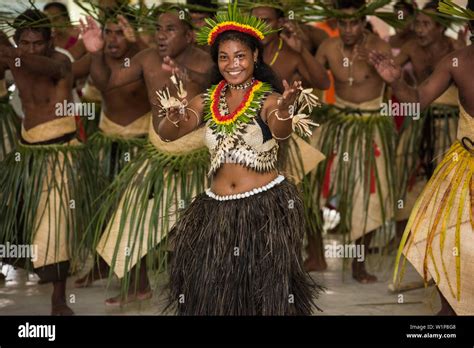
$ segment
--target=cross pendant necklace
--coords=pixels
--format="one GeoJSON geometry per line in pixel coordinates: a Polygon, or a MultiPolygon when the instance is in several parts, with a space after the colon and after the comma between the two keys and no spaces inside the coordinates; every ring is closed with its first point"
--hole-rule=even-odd
{"type": "MultiPolygon", "coordinates": [[[[355,80],[353,76],[353,64],[355,59],[357,55],[353,56],[353,51],[351,52],[351,56],[352,60],[350,60],[348,56],[347,58],[344,53],[344,46],[342,40],[341,41],[340,50],[342,54],[342,55],[349,63],[349,76],[348,80],[349,86],[353,86],[354,80],[355,80]]],[[[365,42],[366,37],[364,33],[361,45],[363,45],[365,42]]]]}
{"type": "Polygon", "coordinates": [[[352,86],[354,81],[353,74],[353,60],[351,61],[349,61],[349,79],[348,77],[349,86],[352,86]]]}

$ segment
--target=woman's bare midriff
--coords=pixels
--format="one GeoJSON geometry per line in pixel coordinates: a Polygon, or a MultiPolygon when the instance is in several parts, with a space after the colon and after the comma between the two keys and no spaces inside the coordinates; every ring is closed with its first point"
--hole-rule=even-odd
{"type": "Polygon", "coordinates": [[[264,173],[260,173],[239,164],[226,163],[221,166],[212,179],[211,188],[212,192],[218,195],[229,195],[241,193],[249,191],[255,188],[261,187],[266,185],[278,176],[278,172],[276,170],[264,173]]]}

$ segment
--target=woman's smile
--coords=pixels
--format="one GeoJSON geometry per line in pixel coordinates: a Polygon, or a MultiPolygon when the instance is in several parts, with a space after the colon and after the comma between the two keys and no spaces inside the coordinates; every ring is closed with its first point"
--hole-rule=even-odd
{"type": "Polygon", "coordinates": [[[240,71],[228,71],[227,73],[231,75],[232,76],[236,76],[243,72],[243,70],[238,70],[240,71]]]}

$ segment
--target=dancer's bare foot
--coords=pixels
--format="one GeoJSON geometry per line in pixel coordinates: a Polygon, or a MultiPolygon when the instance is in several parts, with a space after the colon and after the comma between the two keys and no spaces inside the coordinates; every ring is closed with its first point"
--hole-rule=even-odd
{"type": "Polygon", "coordinates": [[[136,301],[141,302],[150,299],[153,295],[152,290],[148,289],[144,291],[131,292],[125,297],[121,295],[118,295],[105,300],[105,304],[108,306],[123,306],[136,301]]]}
{"type": "Polygon", "coordinates": [[[317,260],[317,258],[313,257],[308,257],[304,262],[303,267],[304,265],[304,270],[307,272],[318,272],[325,271],[327,268],[327,264],[325,260],[317,260]]]}
{"type": "Polygon", "coordinates": [[[60,303],[62,304],[57,304],[52,306],[51,316],[70,316],[74,315],[74,314],[73,310],[69,307],[68,307],[66,303],[60,303]]]}
{"type": "Polygon", "coordinates": [[[147,267],[146,262],[144,257],[140,262],[130,270],[130,283],[135,285],[129,289],[126,296],[120,295],[108,299],[104,302],[108,306],[122,306],[132,302],[138,301],[142,301],[150,299],[153,295],[149,282],[147,274],[147,267]]]}
{"type": "Polygon", "coordinates": [[[352,277],[357,281],[363,284],[373,283],[377,281],[377,277],[368,273],[366,270],[365,265],[367,255],[366,255],[369,251],[370,244],[375,231],[372,231],[367,233],[363,236],[355,241],[355,245],[362,248],[362,254],[363,252],[362,259],[359,261],[358,259],[354,259],[352,263],[352,277]]]}
{"type": "Polygon", "coordinates": [[[86,275],[82,277],[77,279],[74,284],[76,288],[85,288],[90,286],[94,282],[98,280],[103,279],[107,277],[109,271],[109,267],[101,257],[99,260],[99,265],[94,263],[92,268],[86,275]]]}
{"type": "Polygon", "coordinates": [[[53,293],[51,298],[52,306],[51,315],[67,316],[74,315],[74,313],[71,308],[68,307],[66,300],[66,279],[61,281],[57,281],[53,282],[53,293]]]}
{"type": "Polygon", "coordinates": [[[314,272],[312,271],[318,272],[323,271],[327,269],[327,264],[325,260],[323,249],[322,241],[322,237],[316,232],[312,233],[307,233],[308,244],[306,245],[307,258],[304,262],[303,266],[305,271],[310,272],[314,272]]]}

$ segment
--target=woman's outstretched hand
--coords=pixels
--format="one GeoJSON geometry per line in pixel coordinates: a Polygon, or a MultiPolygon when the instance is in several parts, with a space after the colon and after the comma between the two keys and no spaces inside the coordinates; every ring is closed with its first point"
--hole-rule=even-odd
{"type": "Polygon", "coordinates": [[[297,99],[301,89],[301,85],[302,85],[301,81],[296,81],[290,86],[286,80],[283,80],[284,91],[278,102],[278,108],[280,115],[293,115],[296,110],[294,110],[294,104],[297,99]]]}

